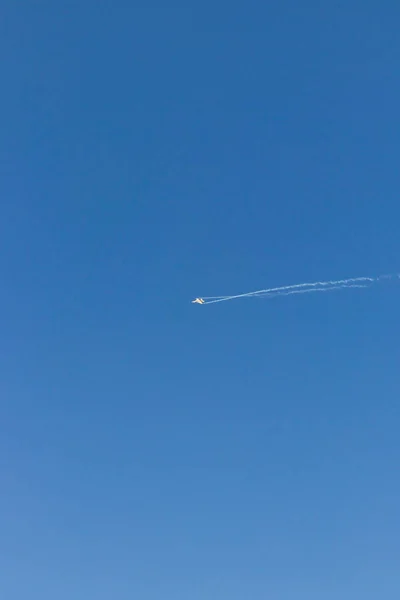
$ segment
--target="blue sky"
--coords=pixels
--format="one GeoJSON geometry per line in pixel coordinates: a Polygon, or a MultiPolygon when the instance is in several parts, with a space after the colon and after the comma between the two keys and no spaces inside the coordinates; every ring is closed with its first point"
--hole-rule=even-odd
{"type": "Polygon", "coordinates": [[[271,286],[399,271],[399,124],[400,87],[398,73],[400,7],[396,1],[309,2],[162,2],[142,3],[83,0],[78,3],[24,2],[3,4],[0,41],[2,52],[0,222],[1,311],[0,422],[1,492],[0,595],[8,600],[40,599],[193,600],[311,600],[396,599],[400,596],[399,363],[399,283],[385,282],[371,289],[195,306],[192,297],[238,293],[271,286]]]}

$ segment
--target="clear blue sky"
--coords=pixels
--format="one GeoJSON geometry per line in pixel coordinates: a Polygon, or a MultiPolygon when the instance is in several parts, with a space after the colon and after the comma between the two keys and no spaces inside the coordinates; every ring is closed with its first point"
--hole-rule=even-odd
{"type": "Polygon", "coordinates": [[[366,291],[357,290],[265,300],[247,300],[202,307],[189,303],[194,296],[228,294],[306,281],[397,272],[400,264],[399,207],[400,7],[398,1],[265,1],[141,2],[90,0],[75,2],[3,2],[1,22],[0,248],[2,325],[0,343],[0,596],[6,600],[226,600],[397,600],[400,596],[399,284],[387,282],[366,291]]]}

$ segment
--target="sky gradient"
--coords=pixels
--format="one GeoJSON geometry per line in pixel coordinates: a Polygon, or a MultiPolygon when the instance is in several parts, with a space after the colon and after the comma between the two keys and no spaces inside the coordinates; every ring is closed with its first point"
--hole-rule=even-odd
{"type": "Polygon", "coordinates": [[[399,202],[400,8],[398,2],[239,1],[134,3],[126,1],[34,2],[3,2],[0,36],[2,54],[0,220],[1,315],[0,364],[0,597],[9,600],[206,600],[397,600],[400,596],[399,281],[385,281],[370,289],[265,299],[246,299],[207,306],[191,305],[193,297],[231,294],[310,281],[400,272],[399,202]]]}

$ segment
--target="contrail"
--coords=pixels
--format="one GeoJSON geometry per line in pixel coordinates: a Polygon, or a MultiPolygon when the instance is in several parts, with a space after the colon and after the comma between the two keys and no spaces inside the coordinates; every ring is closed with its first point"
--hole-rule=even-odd
{"type": "Polygon", "coordinates": [[[340,290],[352,288],[366,288],[370,286],[366,284],[351,284],[347,285],[334,285],[327,287],[316,287],[304,289],[294,289],[285,291],[268,293],[264,294],[258,294],[253,297],[268,298],[280,296],[288,296],[294,294],[300,294],[322,292],[327,292],[335,290],[340,290]]]}
{"type": "Polygon", "coordinates": [[[241,298],[262,297],[272,297],[302,293],[325,292],[335,290],[351,288],[363,288],[368,287],[382,279],[400,278],[400,275],[383,275],[376,277],[360,277],[343,279],[339,280],[321,281],[309,283],[304,283],[264,289],[252,292],[244,293],[228,296],[214,296],[204,297],[195,300],[203,304],[210,304],[228,301],[241,298]]]}

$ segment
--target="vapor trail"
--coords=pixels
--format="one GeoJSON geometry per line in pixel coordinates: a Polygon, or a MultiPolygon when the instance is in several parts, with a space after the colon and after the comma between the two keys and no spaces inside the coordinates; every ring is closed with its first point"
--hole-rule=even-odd
{"type": "Polygon", "coordinates": [[[309,283],[303,283],[278,287],[269,288],[256,291],[227,296],[201,297],[201,303],[210,304],[228,301],[241,298],[262,297],[273,297],[303,293],[324,292],[341,289],[354,288],[363,288],[368,287],[382,279],[399,278],[400,275],[383,275],[376,277],[360,277],[337,280],[321,281],[309,283]]]}

